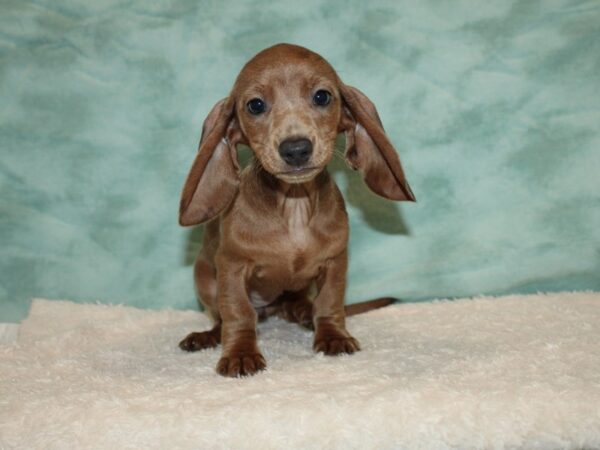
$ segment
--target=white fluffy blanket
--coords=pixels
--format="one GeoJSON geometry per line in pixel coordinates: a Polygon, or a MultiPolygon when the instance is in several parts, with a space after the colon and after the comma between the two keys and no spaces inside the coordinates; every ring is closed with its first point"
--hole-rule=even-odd
{"type": "Polygon", "coordinates": [[[360,340],[363,350],[354,356],[327,357],[311,352],[311,333],[275,318],[260,325],[259,343],[269,364],[267,371],[251,378],[225,379],[213,372],[220,350],[184,354],[176,345],[189,331],[205,329],[209,324],[207,317],[195,311],[149,311],[120,306],[84,305],[61,301],[34,300],[29,317],[21,324],[17,342],[0,345],[0,448],[229,448],[242,449],[325,448],[329,449],[444,448],[600,448],[600,293],[574,293],[470,299],[394,306],[348,319],[349,330],[360,340]]]}

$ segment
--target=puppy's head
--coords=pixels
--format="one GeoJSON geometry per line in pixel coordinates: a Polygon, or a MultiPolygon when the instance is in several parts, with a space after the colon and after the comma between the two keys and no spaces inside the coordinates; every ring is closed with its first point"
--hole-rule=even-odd
{"type": "Polygon", "coordinates": [[[231,95],[235,98],[235,112],[242,132],[264,169],[280,179],[289,183],[300,183],[312,179],[325,167],[332,157],[342,110],[337,75],[331,66],[320,56],[302,47],[281,44],[262,51],[246,64],[237,78],[231,95]]]}
{"type": "Polygon", "coordinates": [[[299,46],[280,44],[260,52],[245,65],[236,80],[230,96],[218,102],[205,120],[198,154],[189,173],[182,195],[180,211],[180,224],[191,225],[209,220],[225,209],[237,191],[239,168],[235,146],[240,142],[249,146],[265,170],[282,181],[289,183],[301,183],[309,181],[324,169],[333,156],[336,137],[341,132],[345,133],[346,142],[345,157],[351,167],[360,170],[367,185],[376,193],[389,199],[414,201],[414,197],[406,180],[397,154],[386,135],[373,103],[357,89],[343,84],[330,64],[317,54],[299,46]]]}

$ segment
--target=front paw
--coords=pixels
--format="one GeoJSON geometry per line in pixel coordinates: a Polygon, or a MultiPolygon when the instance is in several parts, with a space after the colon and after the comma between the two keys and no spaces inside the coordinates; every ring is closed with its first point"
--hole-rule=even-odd
{"type": "Polygon", "coordinates": [[[313,348],[316,352],[322,352],[326,355],[330,355],[331,356],[343,353],[351,354],[360,350],[360,346],[357,340],[348,334],[347,332],[343,333],[339,331],[330,329],[324,331],[321,329],[316,332],[313,348]]]}
{"type": "Polygon", "coordinates": [[[266,366],[266,362],[263,356],[260,352],[250,353],[240,352],[238,353],[234,353],[221,357],[217,365],[216,370],[221,376],[235,377],[253,375],[259,371],[265,370],[266,366]]]}

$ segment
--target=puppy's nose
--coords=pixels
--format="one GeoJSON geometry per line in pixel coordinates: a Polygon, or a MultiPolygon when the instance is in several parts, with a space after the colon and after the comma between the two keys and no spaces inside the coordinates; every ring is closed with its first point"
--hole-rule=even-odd
{"type": "Polygon", "coordinates": [[[279,146],[279,154],[285,162],[291,166],[298,167],[307,163],[312,153],[312,144],[310,140],[305,138],[298,139],[285,139],[279,146]]]}

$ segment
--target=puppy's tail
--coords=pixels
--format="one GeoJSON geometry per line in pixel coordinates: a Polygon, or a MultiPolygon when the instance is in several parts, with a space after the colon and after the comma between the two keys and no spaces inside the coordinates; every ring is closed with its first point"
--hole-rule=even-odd
{"type": "Polygon", "coordinates": [[[384,297],[368,301],[347,305],[345,307],[345,315],[350,316],[360,314],[376,309],[384,307],[396,302],[398,302],[401,300],[391,297],[384,297]]]}

